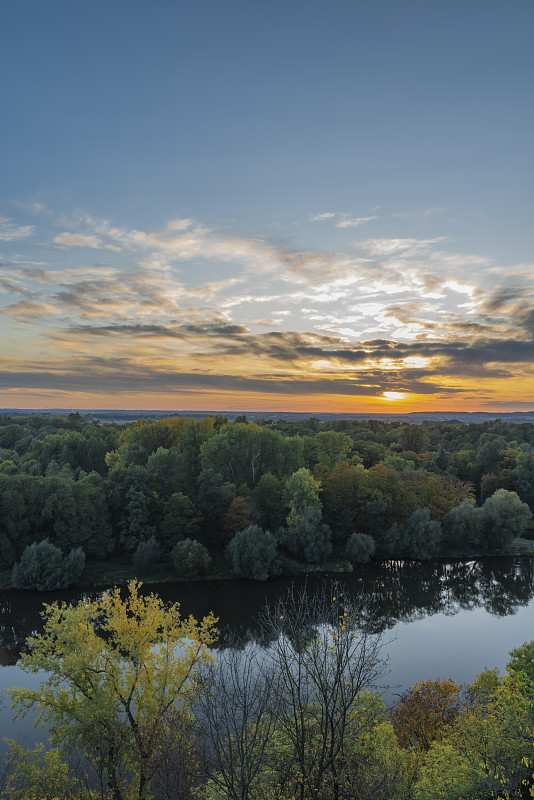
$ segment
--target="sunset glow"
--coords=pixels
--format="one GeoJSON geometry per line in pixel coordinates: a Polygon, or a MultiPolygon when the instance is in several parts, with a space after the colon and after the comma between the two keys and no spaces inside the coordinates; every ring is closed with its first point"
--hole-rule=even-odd
{"type": "Polygon", "coordinates": [[[164,4],[157,12],[145,4],[120,2],[107,8],[105,27],[97,7],[86,4],[44,4],[32,1],[7,7],[2,43],[3,75],[11,75],[3,110],[8,123],[2,130],[7,166],[0,191],[1,336],[0,407],[41,407],[339,412],[521,410],[534,408],[534,269],[532,247],[532,105],[523,101],[530,94],[532,5],[520,4],[514,14],[479,3],[428,8],[421,15],[417,4],[391,4],[385,16],[372,4],[342,4],[324,12],[303,2],[282,5],[164,4]]]}

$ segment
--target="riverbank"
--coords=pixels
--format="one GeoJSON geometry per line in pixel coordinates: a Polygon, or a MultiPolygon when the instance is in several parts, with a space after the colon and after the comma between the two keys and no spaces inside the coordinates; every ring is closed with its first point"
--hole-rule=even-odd
{"type": "MultiPolygon", "coordinates": [[[[123,586],[133,579],[139,579],[146,585],[158,584],[195,583],[210,581],[237,581],[243,579],[233,573],[223,553],[213,556],[209,572],[189,578],[178,577],[172,567],[165,564],[160,564],[150,570],[141,573],[130,563],[126,563],[116,558],[110,558],[104,561],[96,560],[88,560],[80,578],[72,585],[71,589],[84,590],[99,589],[111,586],[123,586]]],[[[355,567],[348,561],[340,556],[319,564],[303,563],[284,554],[280,554],[279,559],[281,571],[277,577],[286,578],[318,573],[343,574],[351,574],[355,567]]],[[[477,552],[458,552],[443,554],[438,560],[465,560],[485,558],[500,558],[504,556],[526,556],[534,559],[534,541],[518,538],[512,541],[509,552],[492,554],[477,552]]],[[[11,570],[0,572],[0,590],[13,590],[11,582],[11,570]]],[[[372,563],[379,563],[384,559],[373,559],[372,563]]],[[[364,563],[357,567],[366,567],[364,563]]],[[[274,579],[269,577],[267,583],[274,579]]]]}
{"type": "MultiPolygon", "coordinates": [[[[79,579],[72,585],[72,589],[95,589],[104,587],[125,585],[134,578],[141,580],[145,585],[158,584],[187,583],[210,581],[226,581],[243,580],[234,574],[224,556],[213,557],[209,572],[189,578],[178,577],[171,567],[161,564],[149,571],[139,573],[132,564],[127,564],[115,559],[109,559],[105,561],[89,561],[79,579]]],[[[295,577],[306,574],[321,573],[332,573],[347,574],[353,572],[353,566],[347,560],[340,558],[317,564],[305,564],[284,555],[280,559],[281,570],[279,577],[295,577]]],[[[11,571],[0,572],[0,591],[13,589],[11,582],[11,571]]]]}

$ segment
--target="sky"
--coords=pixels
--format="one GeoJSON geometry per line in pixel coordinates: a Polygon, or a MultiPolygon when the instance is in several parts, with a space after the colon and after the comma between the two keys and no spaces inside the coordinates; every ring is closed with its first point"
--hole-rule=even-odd
{"type": "Polygon", "coordinates": [[[508,411],[534,409],[533,66],[534,3],[529,0],[268,0],[79,0],[20,0],[2,5],[0,32],[0,340],[0,407],[303,411],[310,412],[508,411]]]}

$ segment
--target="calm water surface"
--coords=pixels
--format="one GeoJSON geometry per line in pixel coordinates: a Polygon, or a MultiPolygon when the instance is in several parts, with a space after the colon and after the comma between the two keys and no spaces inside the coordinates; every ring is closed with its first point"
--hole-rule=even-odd
{"type": "MultiPolygon", "coordinates": [[[[252,640],[258,636],[257,615],[266,602],[274,602],[293,584],[310,592],[336,579],[343,590],[359,598],[362,609],[362,626],[370,633],[383,634],[389,659],[388,688],[382,690],[388,700],[423,678],[450,677],[460,683],[468,683],[486,667],[504,669],[510,649],[534,638],[534,559],[510,557],[461,561],[427,563],[390,561],[363,566],[346,575],[327,576],[314,574],[290,579],[278,579],[265,583],[241,581],[151,585],[148,589],[157,593],[166,601],[180,603],[182,613],[202,617],[211,610],[219,617],[220,643],[223,647],[235,629],[245,638],[252,640]]],[[[0,591],[0,691],[11,685],[32,686],[39,682],[36,677],[23,673],[16,665],[27,636],[40,631],[42,603],[58,600],[74,602],[85,594],[75,591],[48,593],[0,591]]],[[[25,737],[29,743],[34,738],[27,725],[12,722],[8,704],[0,706],[0,736],[25,737]]]]}

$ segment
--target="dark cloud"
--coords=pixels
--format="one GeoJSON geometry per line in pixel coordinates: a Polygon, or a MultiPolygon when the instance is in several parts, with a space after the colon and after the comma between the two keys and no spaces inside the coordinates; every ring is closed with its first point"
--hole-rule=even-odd
{"type": "Polygon", "coordinates": [[[45,370],[11,371],[0,371],[0,388],[33,389],[85,392],[168,392],[237,391],[251,393],[294,395],[331,394],[349,396],[378,396],[384,391],[416,392],[426,394],[454,394],[457,390],[421,382],[415,375],[391,373],[377,370],[371,375],[367,373],[354,379],[333,377],[309,378],[276,374],[246,376],[195,372],[182,372],[157,369],[125,359],[94,358],[81,360],[67,368],[59,366],[51,367],[45,370]]]}
{"type": "MultiPolygon", "coordinates": [[[[248,335],[230,343],[219,343],[218,352],[230,355],[243,355],[252,354],[292,363],[304,360],[327,360],[349,364],[357,364],[372,360],[386,359],[399,360],[410,357],[430,358],[445,361],[447,370],[468,366],[472,368],[483,368],[490,364],[506,365],[531,362],[534,357],[534,341],[481,339],[475,343],[470,344],[460,340],[451,341],[419,340],[408,342],[399,342],[385,339],[369,340],[352,347],[336,337],[319,336],[312,334],[276,331],[263,334],[248,335]]],[[[443,362],[433,369],[435,374],[443,374],[443,362]]]]}
{"type": "Polygon", "coordinates": [[[209,322],[198,324],[146,324],[142,323],[128,324],[113,323],[108,325],[83,325],[71,326],[65,333],[83,336],[100,336],[104,337],[112,335],[123,336],[130,336],[134,338],[150,338],[163,339],[167,338],[184,339],[198,337],[230,337],[247,333],[248,329],[244,326],[220,322],[209,322]]]}
{"type": "Polygon", "coordinates": [[[516,286],[496,287],[486,296],[481,305],[480,312],[486,314],[502,313],[507,310],[510,306],[518,301],[524,301],[527,295],[531,295],[531,290],[523,286],[515,285],[516,286]]]}
{"type": "Polygon", "coordinates": [[[480,335],[485,329],[476,323],[466,323],[471,336],[464,338],[441,339],[425,337],[406,342],[383,339],[373,339],[353,345],[338,337],[308,332],[269,331],[265,333],[251,333],[247,327],[216,319],[197,321],[174,321],[165,324],[149,323],[116,322],[108,325],[79,325],[68,328],[65,334],[81,337],[114,337],[123,339],[182,340],[196,345],[194,356],[199,366],[226,358],[260,359],[267,370],[271,371],[273,361],[294,369],[294,377],[283,379],[294,386],[302,379],[302,391],[313,391],[306,375],[317,368],[313,362],[328,362],[339,375],[330,377],[324,373],[322,388],[316,391],[340,391],[339,373],[347,372],[347,381],[359,380],[362,384],[375,381],[378,386],[390,389],[428,394],[440,390],[435,379],[446,375],[452,378],[493,379],[506,379],[517,373],[518,365],[530,365],[534,359],[534,341],[517,338],[503,339],[480,335]],[[429,359],[428,363],[419,368],[403,364],[403,360],[415,357],[429,359]],[[373,363],[383,360],[394,362],[391,368],[374,368],[373,363]]]}

